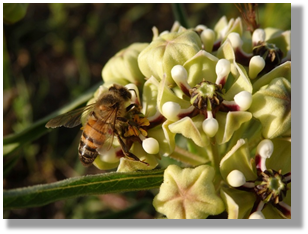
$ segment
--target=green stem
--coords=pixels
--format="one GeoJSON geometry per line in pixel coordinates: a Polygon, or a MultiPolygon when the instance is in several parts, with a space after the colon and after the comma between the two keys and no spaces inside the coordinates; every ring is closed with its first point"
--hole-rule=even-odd
{"type": "Polygon", "coordinates": [[[177,146],[176,146],[173,153],[170,155],[168,156],[170,157],[181,162],[192,165],[192,166],[196,166],[202,164],[208,163],[209,161],[202,157],[198,155],[192,153],[184,149],[177,146]]]}
{"type": "Polygon", "coordinates": [[[183,27],[187,28],[189,27],[188,23],[186,19],[187,19],[183,5],[184,4],[178,3],[172,3],[172,8],[175,20],[177,20],[183,27]]]}

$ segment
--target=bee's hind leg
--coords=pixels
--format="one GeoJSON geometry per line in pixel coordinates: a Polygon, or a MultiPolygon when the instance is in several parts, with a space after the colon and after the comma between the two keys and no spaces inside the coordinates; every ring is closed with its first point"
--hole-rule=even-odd
{"type": "Polygon", "coordinates": [[[130,152],[129,151],[128,147],[127,146],[122,139],[122,138],[119,133],[115,130],[114,129],[114,133],[115,133],[117,137],[123,152],[126,158],[130,159],[134,161],[138,161],[143,163],[147,165],[148,166],[149,164],[143,161],[142,161],[136,156],[130,152]]]}

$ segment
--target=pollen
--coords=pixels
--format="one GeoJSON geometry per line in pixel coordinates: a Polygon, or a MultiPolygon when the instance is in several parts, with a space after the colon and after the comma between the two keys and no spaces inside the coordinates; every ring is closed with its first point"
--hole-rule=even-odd
{"type": "Polygon", "coordinates": [[[124,137],[136,136],[138,137],[141,133],[143,136],[147,136],[147,132],[145,128],[146,127],[150,125],[150,123],[148,119],[144,117],[141,117],[137,114],[135,114],[133,118],[133,120],[128,122],[128,127],[124,134],[124,137]]]}

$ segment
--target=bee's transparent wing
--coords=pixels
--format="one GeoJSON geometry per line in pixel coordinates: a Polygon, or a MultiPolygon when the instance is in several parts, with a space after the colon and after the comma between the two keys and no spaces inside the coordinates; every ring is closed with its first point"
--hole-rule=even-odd
{"type": "Polygon", "coordinates": [[[106,132],[110,132],[104,136],[106,136],[104,143],[102,145],[98,145],[96,150],[100,155],[104,155],[112,150],[113,150],[114,136],[113,130],[111,126],[109,124],[105,124],[105,126],[106,132]]]}
{"type": "Polygon", "coordinates": [[[83,113],[87,113],[92,111],[95,105],[95,103],[94,103],[84,107],[73,110],[66,113],[58,116],[50,120],[45,126],[47,128],[54,128],[63,126],[68,128],[72,128],[80,124],[81,122],[81,117],[83,113]]]}
{"type": "Polygon", "coordinates": [[[117,108],[105,112],[105,116],[102,116],[102,119],[97,120],[96,122],[92,127],[92,129],[97,129],[94,131],[98,131],[104,133],[105,140],[103,144],[101,145],[97,145],[97,152],[102,155],[111,149],[114,141],[115,130],[117,118],[118,110],[117,108]]]}

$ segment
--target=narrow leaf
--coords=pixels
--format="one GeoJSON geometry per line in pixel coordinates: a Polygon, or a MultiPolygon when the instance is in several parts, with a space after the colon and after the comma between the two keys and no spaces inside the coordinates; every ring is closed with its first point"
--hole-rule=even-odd
{"type": "Polygon", "coordinates": [[[163,170],[154,170],[150,171],[145,171],[126,173],[122,173],[114,172],[95,175],[91,175],[74,178],[70,178],[62,181],[44,185],[39,185],[23,188],[8,190],[4,190],[3,195],[3,208],[6,209],[21,208],[42,206],[55,201],[80,196],[93,195],[111,193],[118,193],[130,191],[143,190],[158,188],[163,181],[163,170]]]}
{"type": "Polygon", "coordinates": [[[183,27],[188,28],[189,28],[189,27],[188,23],[186,19],[187,19],[183,4],[179,3],[172,3],[172,7],[173,13],[175,20],[177,20],[183,27]]]}

